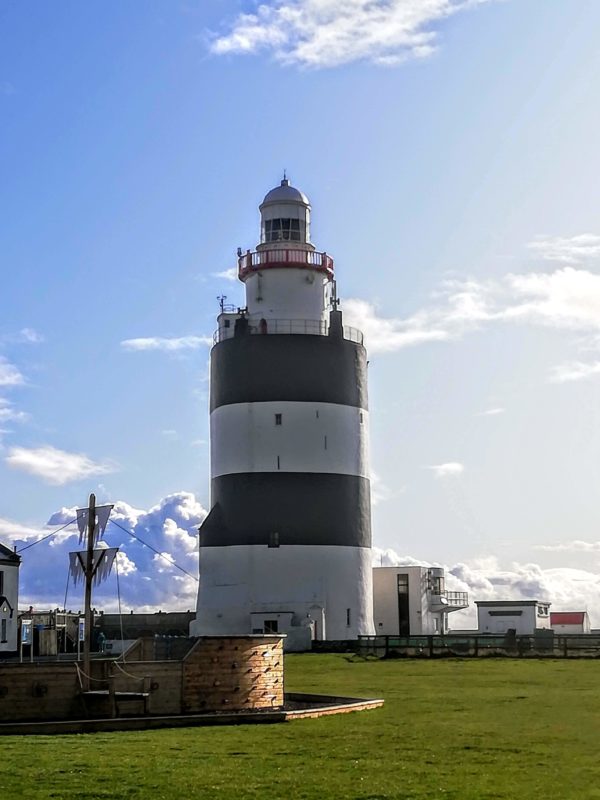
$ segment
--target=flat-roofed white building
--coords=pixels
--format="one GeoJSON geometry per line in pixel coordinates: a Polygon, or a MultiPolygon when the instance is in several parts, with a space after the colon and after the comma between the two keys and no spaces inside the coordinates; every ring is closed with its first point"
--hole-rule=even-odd
{"type": "Polygon", "coordinates": [[[478,617],[478,633],[485,634],[504,634],[514,629],[517,635],[526,635],[533,634],[537,629],[550,629],[550,607],[551,603],[537,600],[500,600],[496,601],[476,601],[478,617]]]}
{"type": "Polygon", "coordinates": [[[589,634],[591,630],[589,617],[586,611],[579,611],[577,612],[552,612],[550,615],[550,625],[556,634],[589,634]]]}
{"type": "Polygon", "coordinates": [[[18,641],[17,633],[18,629],[18,600],[19,570],[21,559],[13,550],[0,543],[0,653],[17,651],[18,641]]]}
{"type": "Polygon", "coordinates": [[[445,634],[448,630],[448,613],[468,607],[468,594],[463,592],[450,592],[446,590],[444,569],[419,566],[373,567],[373,601],[375,630],[377,635],[406,636],[445,634]]]}

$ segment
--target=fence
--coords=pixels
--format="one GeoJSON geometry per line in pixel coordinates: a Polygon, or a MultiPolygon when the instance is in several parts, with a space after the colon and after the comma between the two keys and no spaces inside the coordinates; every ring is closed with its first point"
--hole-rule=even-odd
{"type": "Polygon", "coordinates": [[[446,656],[467,657],[503,656],[511,657],[600,658],[600,636],[593,634],[584,634],[554,635],[552,631],[544,631],[533,635],[467,635],[451,634],[443,636],[359,636],[358,651],[360,655],[375,655],[381,657],[442,657],[446,656]]]}
{"type": "MultiPolygon", "coordinates": [[[[252,335],[267,335],[271,334],[282,335],[308,335],[327,336],[329,332],[329,323],[321,320],[293,319],[272,319],[268,318],[263,325],[255,321],[249,322],[247,332],[252,335]]],[[[233,324],[228,327],[222,326],[213,333],[213,345],[235,337],[235,328],[233,324]]],[[[363,335],[361,331],[353,327],[343,326],[343,338],[359,344],[363,344],[363,335]]]]}

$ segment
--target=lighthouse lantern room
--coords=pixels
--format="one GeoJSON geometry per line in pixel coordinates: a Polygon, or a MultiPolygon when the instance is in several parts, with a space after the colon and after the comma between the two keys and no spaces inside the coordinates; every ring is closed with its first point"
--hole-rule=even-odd
{"type": "Polygon", "coordinates": [[[200,583],[196,621],[191,624],[191,635],[262,633],[287,633],[290,639],[350,639],[373,632],[372,609],[371,531],[366,354],[360,331],[344,326],[335,291],[333,258],[310,243],[310,204],[307,197],[285,179],[267,194],[261,205],[261,237],[255,251],[238,252],[238,278],[245,284],[246,306],[235,310],[222,306],[211,356],[210,424],[211,438],[211,509],[200,529],[200,583]]]}

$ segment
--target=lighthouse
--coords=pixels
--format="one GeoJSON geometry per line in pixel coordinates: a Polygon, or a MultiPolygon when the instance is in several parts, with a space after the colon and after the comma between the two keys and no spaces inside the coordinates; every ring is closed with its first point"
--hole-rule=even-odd
{"type": "Polygon", "coordinates": [[[260,242],[254,251],[238,252],[238,277],[245,287],[245,307],[234,309],[221,304],[211,357],[210,410],[211,509],[199,531],[199,590],[196,621],[191,624],[190,635],[285,633],[292,639],[298,632],[317,640],[341,640],[373,633],[370,488],[366,352],[361,331],[344,326],[336,290],[333,257],[312,245],[310,232],[311,208],[308,198],[284,177],[280,185],[268,192],[260,206],[260,242]]]}

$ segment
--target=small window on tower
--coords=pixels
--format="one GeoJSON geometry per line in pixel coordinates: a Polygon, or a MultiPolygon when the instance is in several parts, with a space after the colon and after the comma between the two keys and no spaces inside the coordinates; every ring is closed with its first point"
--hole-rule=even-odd
{"type": "Polygon", "coordinates": [[[227,319],[225,320],[224,321],[224,328],[229,328],[230,326],[230,321],[231,320],[227,319]]]}
{"type": "Polygon", "coordinates": [[[278,634],[278,620],[268,620],[264,619],[264,634],[278,634]]]}
{"type": "Polygon", "coordinates": [[[278,426],[282,425],[282,414],[280,413],[276,413],[275,416],[275,425],[278,426]]]}
{"type": "Polygon", "coordinates": [[[349,627],[351,624],[351,609],[349,608],[347,608],[346,613],[346,625],[349,627]]]}

